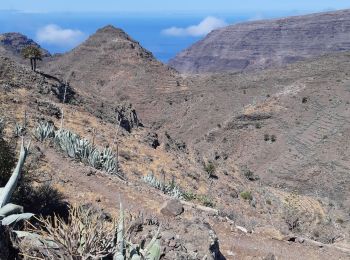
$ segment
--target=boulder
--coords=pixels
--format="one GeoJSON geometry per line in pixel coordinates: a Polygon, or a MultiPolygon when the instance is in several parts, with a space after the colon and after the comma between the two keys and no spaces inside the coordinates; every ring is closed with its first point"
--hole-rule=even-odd
{"type": "Polygon", "coordinates": [[[184,209],[182,204],[179,200],[175,199],[171,199],[173,200],[166,201],[162,206],[160,212],[164,215],[168,216],[172,216],[174,217],[179,215],[183,213],[184,209]]]}

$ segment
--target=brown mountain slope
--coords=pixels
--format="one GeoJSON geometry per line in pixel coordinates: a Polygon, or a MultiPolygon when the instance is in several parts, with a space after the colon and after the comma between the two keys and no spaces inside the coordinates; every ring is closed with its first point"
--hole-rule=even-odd
{"type": "Polygon", "coordinates": [[[240,71],[282,66],[287,64],[328,53],[350,50],[350,9],[340,11],[299,16],[273,20],[267,20],[243,23],[230,26],[212,31],[202,40],[196,43],[192,46],[179,53],[176,57],[169,61],[169,65],[181,72],[188,73],[218,72],[231,71],[240,71]]]}
{"type": "Polygon", "coordinates": [[[155,109],[158,103],[165,99],[164,95],[166,95],[170,92],[183,91],[184,89],[181,77],[179,77],[175,71],[155,59],[151,53],[143,48],[139,43],[134,40],[123,31],[112,26],[106,26],[91,36],[83,43],[71,51],[59,57],[48,64],[48,72],[61,78],[69,81],[69,83],[79,91],[91,94],[106,102],[114,102],[127,99],[134,105],[141,115],[141,118],[149,122],[155,115],[150,111],[155,109]]]}
{"type": "MultiPolygon", "coordinates": [[[[210,232],[214,230],[219,237],[221,251],[227,259],[262,259],[272,254],[281,259],[347,259],[348,231],[349,225],[347,200],[341,198],[348,197],[348,177],[335,166],[344,159],[341,154],[347,154],[347,113],[349,56],[339,55],[316,60],[311,63],[300,63],[283,70],[244,74],[225,74],[185,79],[189,84],[186,96],[182,99],[183,92],[174,90],[164,95],[168,102],[159,103],[160,110],[155,111],[154,107],[144,113],[153,113],[155,118],[164,122],[157,131],[162,138],[161,146],[154,150],[143,139],[151,129],[145,128],[121,133],[118,139],[121,167],[127,178],[127,183],[68,158],[48,144],[38,142],[33,138],[33,167],[30,171],[38,182],[49,182],[64,193],[69,202],[88,203],[113,211],[120,197],[131,212],[142,212],[153,213],[164,225],[161,235],[166,259],[180,259],[190,256],[194,259],[203,259],[206,254],[209,259],[210,232]],[[173,180],[188,194],[191,203],[211,206],[219,210],[219,214],[185,206],[185,213],[175,218],[165,217],[158,211],[163,202],[169,200],[168,196],[146,184],[141,178],[151,171],[160,179],[173,180]],[[303,132],[300,136],[303,143],[308,146],[305,162],[311,161],[321,170],[300,172],[304,161],[298,157],[299,162],[292,162],[282,158],[294,146],[286,141],[298,135],[298,130],[303,132]],[[325,149],[335,149],[330,158],[314,153],[321,151],[318,133],[307,126],[325,115],[335,116],[330,123],[320,134],[329,136],[325,149]],[[306,240],[293,241],[293,233],[331,244],[318,247],[306,240]],[[292,230],[288,230],[288,222],[298,216],[298,226],[292,230]],[[209,167],[203,167],[203,161],[207,166],[209,160],[214,166],[214,176],[208,178],[209,167]],[[276,142],[264,141],[264,134],[276,135],[276,142]],[[281,171],[284,165],[295,172],[285,174],[281,171]],[[187,149],[177,142],[177,138],[186,140],[187,149]],[[172,141],[162,136],[164,131],[169,131],[172,141]],[[269,165],[274,166],[272,173],[265,172],[269,165]],[[250,233],[246,233],[236,225],[246,227],[250,233]],[[244,165],[253,172],[253,176],[243,169],[244,165]],[[298,88],[299,84],[305,84],[305,88],[298,88]],[[316,134],[316,139],[306,140],[316,134]],[[294,122],[294,117],[298,118],[299,124],[294,122]],[[258,175],[260,180],[250,177],[258,175]],[[300,181],[300,176],[308,179],[300,181]],[[303,103],[303,96],[308,99],[303,103]],[[280,182],[287,182],[281,187],[280,182]],[[285,242],[291,236],[291,241],[285,242]]],[[[55,89],[58,81],[42,74],[35,73],[5,58],[0,58],[1,67],[5,72],[0,75],[0,110],[7,123],[6,135],[16,141],[11,135],[15,122],[21,122],[26,109],[30,128],[34,127],[39,120],[45,119],[59,126],[60,118],[42,109],[41,100],[65,109],[64,126],[91,140],[95,128],[97,133],[95,141],[98,146],[110,145],[115,152],[115,126],[106,120],[103,114],[99,119],[85,109],[91,97],[90,93],[80,91],[80,102],[60,104],[61,100],[49,89],[55,89]]],[[[96,102],[103,101],[96,95],[96,102]]],[[[26,139],[32,135],[29,130],[26,139]]]]}

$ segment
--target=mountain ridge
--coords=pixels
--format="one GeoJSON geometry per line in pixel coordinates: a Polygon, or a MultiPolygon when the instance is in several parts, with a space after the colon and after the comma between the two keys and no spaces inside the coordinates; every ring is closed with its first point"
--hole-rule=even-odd
{"type": "Polygon", "coordinates": [[[212,31],[204,38],[176,55],[168,64],[172,67],[183,73],[231,72],[252,70],[284,66],[288,64],[329,53],[350,50],[350,9],[338,11],[319,13],[275,19],[248,22],[231,25],[212,31]]]}

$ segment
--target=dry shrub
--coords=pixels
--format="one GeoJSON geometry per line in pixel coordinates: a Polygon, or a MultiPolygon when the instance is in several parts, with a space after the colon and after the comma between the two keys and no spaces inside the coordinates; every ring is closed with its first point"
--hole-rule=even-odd
{"type": "Polygon", "coordinates": [[[39,225],[32,225],[28,223],[26,231],[37,234],[42,238],[39,243],[33,243],[33,239],[25,238],[21,240],[17,239],[17,244],[24,259],[100,259],[114,253],[114,247],[116,224],[116,220],[108,221],[102,220],[99,214],[93,212],[91,208],[86,210],[82,207],[74,207],[69,208],[69,214],[67,222],[60,217],[56,216],[45,218],[41,217],[37,218],[39,225]]]}

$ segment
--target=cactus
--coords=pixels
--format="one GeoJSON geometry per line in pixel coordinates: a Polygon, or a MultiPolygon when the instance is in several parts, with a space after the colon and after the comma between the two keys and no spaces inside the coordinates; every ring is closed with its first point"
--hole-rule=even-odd
{"type": "Polygon", "coordinates": [[[34,131],[34,134],[37,139],[38,140],[42,142],[43,141],[49,138],[51,138],[55,136],[54,127],[53,125],[47,122],[44,122],[42,120],[34,131]]]}
{"type": "Polygon", "coordinates": [[[0,189],[0,219],[2,225],[9,225],[18,222],[19,220],[28,219],[34,215],[30,213],[23,213],[23,207],[9,203],[11,199],[12,195],[16,188],[18,181],[20,178],[22,169],[26,158],[28,153],[30,142],[25,148],[23,138],[22,140],[19,159],[17,165],[12,174],[5,187],[0,189]]]}

